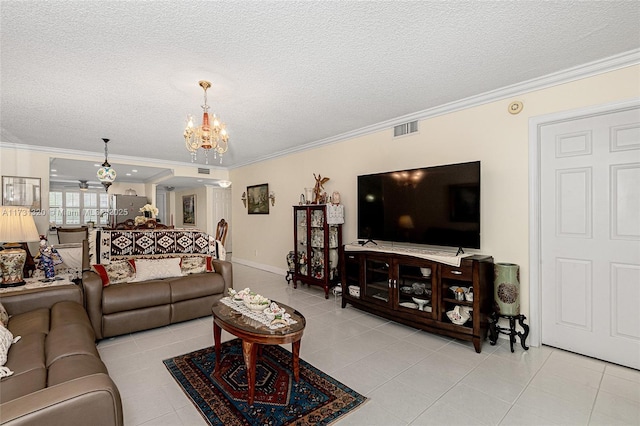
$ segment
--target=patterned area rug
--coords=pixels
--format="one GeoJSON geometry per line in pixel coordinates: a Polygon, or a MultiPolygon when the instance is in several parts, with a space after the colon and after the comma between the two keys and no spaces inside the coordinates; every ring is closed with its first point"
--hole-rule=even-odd
{"type": "Polygon", "coordinates": [[[212,425],[327,425],[364,403],[366,398],[301,359],[300,364],[300,381],[295,383],[291,369],[291,352],[277,345],[264,346],[256,367],[256,386],[254,404],[249,406],[247,402],[248,387],[240,339],[222,343],[222,356],[220,374],[214,377],[215,355],[214,346],[162,361],[206,420],[212,425]]]}

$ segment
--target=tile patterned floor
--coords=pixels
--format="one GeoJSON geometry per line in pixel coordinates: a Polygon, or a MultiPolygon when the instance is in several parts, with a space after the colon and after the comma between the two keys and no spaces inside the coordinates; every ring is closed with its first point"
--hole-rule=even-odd
{"type": "MultiPolygon", "coordinates": [[[[302,286],[294,290],[281,276],[234,263],[234,288],[250,287],[262,294],[296,308],[306,316],[308,323],[302,342],[300,357],[371,399],[366,404],[340,421],[336,425],[634,425],[640,424],[640,372],[548,347],[532,348],[526,352],[519,348],[511,354],[508,343],[501,339],[495,347],[485,343],[481,354],[476,354],[470,344],[420,331],[370,315],[349,306],[341,310],[339,298],[324,299],[321,289],[302,286]]],[[[98,349],[121,393],[126,425],[202,425],[206,424],[164,367],[161,360],[212,345],[211,317],[207,317],[175,325],[104,340],[99,343],[98,349]]],[[[232,338],[224,331],[223,340],[232,338]]]]}

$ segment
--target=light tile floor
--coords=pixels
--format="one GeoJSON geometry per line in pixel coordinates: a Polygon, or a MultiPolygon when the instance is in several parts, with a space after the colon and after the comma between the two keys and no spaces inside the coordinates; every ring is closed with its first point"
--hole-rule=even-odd
{"type": "MultiPolygon", "coordinates": [[[[234,288],[249,287],[268,297],[294,307],[306,316],[307,324],[301,347],[301,358],[368,397],[368,402],[335,424],[341,425],[640,425],[640,372],[549,347],[531,348],[526,353],[520,346],[511,354],[507,341],[500,339],[496,347],[484,342],[481,355],[468,343],[437,336],[376,317],[350,307],[341,309],[340,298],[332,296],[326,301],[322,289],[304,286],[293,289],[282,276],[234,263],[234,288]]],[[[188,322],[104,340],[98,343],[98,349],[121,393],[126,425],[206,425],[200,415],[164,367],[162,360],[212,345],[212,319],[208,317],[188,322]]],[[[233,337],[223,331],[223,339],[227,340],[233,337]]]]}

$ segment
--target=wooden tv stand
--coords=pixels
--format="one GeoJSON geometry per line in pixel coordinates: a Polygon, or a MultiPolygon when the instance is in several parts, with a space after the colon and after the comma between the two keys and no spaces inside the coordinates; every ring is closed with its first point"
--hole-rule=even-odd
{"type": "Polygon", "coordinates": [[[383,251],[376,247],[371,248],[348,245],[341,252],[342,309],[349,303],[357,308],[394,321],[430,332],[472,342],[477,353],[481,353],[481,344],[487,335],[493,300],[493,257],[484,255],[473,255],[460,258],[460,267],[425,258],[418,253],[383,251]],[[454,324],[446,314],[456,306],[472,310],[468,321],[461,325],[454,324]],[[473,301],[457,300],[453,289],[457,287],[473,287],[473,301]],[[412,298],[418,299],[423,305],[421,310],[412,298]]]}

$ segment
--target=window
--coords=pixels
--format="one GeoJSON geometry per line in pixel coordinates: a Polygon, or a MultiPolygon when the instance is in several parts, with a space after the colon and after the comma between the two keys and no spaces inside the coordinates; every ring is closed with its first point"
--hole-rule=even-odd
{"type": "Polygon", "coordinates": [[[64,224],[63,219],[63,193],[60,191],[54,191],[49,193],[49,202],[50,218],[49,220],[51,224],[55,224],[55,226],[60,226],[64,224]]]}
{"type": "Polygon", "coordinates": [[[64,221],[66,225],[81,225],[80,208],[80,192],[65,192],[64,221]]]}
{"type": "Polygon", "coordinates": [[[108,225],[109,217],[108,218],[109,198],[108,194],[100,192],[92,192],[86,191],[82,192],[75,190],[55,190],[49,192],[50,223],[55,224],[55,226],[76,225],[84,225],[90,222],[101,225],[108,225]]]}

